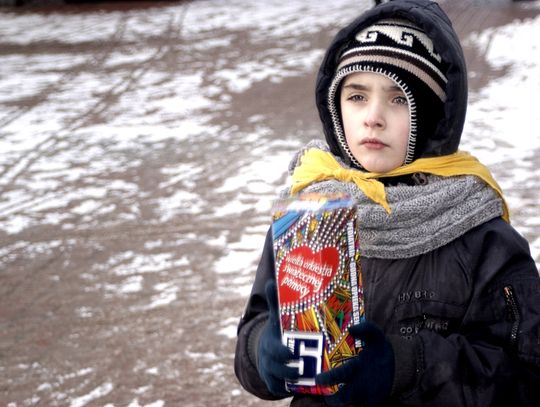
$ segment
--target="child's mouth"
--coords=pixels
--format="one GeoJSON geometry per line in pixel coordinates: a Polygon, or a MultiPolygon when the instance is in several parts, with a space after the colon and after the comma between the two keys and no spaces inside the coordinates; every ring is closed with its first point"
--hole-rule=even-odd
{"type": "Polygon", "coordinates": [[[361,141],[361,145],[369,149],[378,150],[384,148],[386,145],[379,140],[377,139],[370,138],[366,138],[361,141]]]}

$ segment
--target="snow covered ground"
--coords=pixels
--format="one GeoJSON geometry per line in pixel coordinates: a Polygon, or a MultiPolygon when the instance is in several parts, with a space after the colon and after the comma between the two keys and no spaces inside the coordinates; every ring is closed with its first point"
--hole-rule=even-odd
{"type": "MultiPolygon", "coordinates": [[[[351,20],[351,11],[368,7],[369,1],[338,0],[333,2],[229,0],[204,0],[149,7],[87,8],[82,11],[29,12],[0,10],[0,309],[1,349],[0,380],[7,390],[0,394],[0,404],[12,407],[38,405],[160,407],[166,405],[265,405],[243,392],[232,374],[235,328],[249,291],[269,220],[270,204],[286,180],[286,168],[294,150],[311,139],[321,137],[312,89],[315,74],[325,48],[338,27],[351,20]]],[[[536,41],[540,32],[540,0],[522,4],[530,10],[530,17],[467,34],[465,48],[479,52],[498,75],[482,89],[472,89],[462,146],[488,164],[506,192],[516,228],[528,238],[535,260],[540,266],[540,133],[540,116],[535,112],[540,83],[540,49],[536,41]]]]}

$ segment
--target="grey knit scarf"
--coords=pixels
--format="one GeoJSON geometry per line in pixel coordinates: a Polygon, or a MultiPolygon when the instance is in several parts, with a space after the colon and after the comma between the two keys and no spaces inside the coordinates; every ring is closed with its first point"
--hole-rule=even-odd
{"type": "MultiPolygon", "coordinates": [[[[344,192],[355,198],[358,208],[358,224],[361,254],[366,257],[393,259],[413,257],[441,247],[457,238],[473,228],[503,214],[502,202],[497,193],[481,180],[474,176],[442,177],[428,175],[426,184],[412,186],[403,184],[385,187],[388,202],[393,212],[389,214],[379,205],[368,199],[354,183],[331,180],[312,184],[302,191],[323,193],[344,192]]],[[[296,167],[302,154],[307,148],[320,147],[328,152],[328,148],[312,142],[296,154],[291,164],[290,171],[296,167]]]]}

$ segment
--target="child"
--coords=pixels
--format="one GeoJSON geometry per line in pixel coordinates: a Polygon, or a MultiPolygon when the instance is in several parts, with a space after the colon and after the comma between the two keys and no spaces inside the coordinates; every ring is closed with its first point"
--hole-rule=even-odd
{"type": "MultiPolygon", "coordinates": [[[[369,10],[337,34],[324,59],[318,75],[316,97],[327,143],[313,142],[300,151],[291,166],[293,184],[289,192],[345,192],[353,196],[357,204],[366,321],[350,328],[350,334],[364,341],[364,350],[341,366],[317,375],[317,384],[338,384],[339,390],[333,396],[294,395],[291,406],[358,405],[463,406],[540,405],[540,279],[526,241],[512,228],[502,193],[485,166],[466,153],[458,151],[467,105],[467,75],[461,47],[449,20],[437,4],[426,0],[405,0],[386,3],[369,10]]],[[[298,378],[298,370],[286,364],[292,359],[289,350],[281,344],[271,234],[268,234],[249,301],[239,325],[234,371],[244,388],[260,398],[274,400],[292,396],[285,388],[285,381],[298,378]]]]}

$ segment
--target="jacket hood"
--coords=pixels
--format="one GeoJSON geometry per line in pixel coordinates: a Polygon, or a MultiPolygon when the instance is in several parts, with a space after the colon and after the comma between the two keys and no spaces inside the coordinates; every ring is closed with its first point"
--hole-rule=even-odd
{"type": "Polygon", "coordinates": [[[465,120],[468,93],[466,68],[464,56],[459,40],[450,20],[438,4],[427,0],[399,0],[381,4],[367,11],[337,33],[330,45],[319,69],[316,86],[316,100],[326,139],[332,153],[349,162],[347,155],[343,152],[337,140],[329,109],[328,96],[330,86],[337,69],[341,52],[360,30],[382,19],[397,18],[408,20],[423,30],[432,39],[436,51],[442,58],[447,68],[445,74],[447,78],[446,93],[447,98],[444,107],[444,116],[438,124],[434,132],[425,143],[418,157],[429,157],[446,155],[456,152],[458,148],[465,120]]]}

